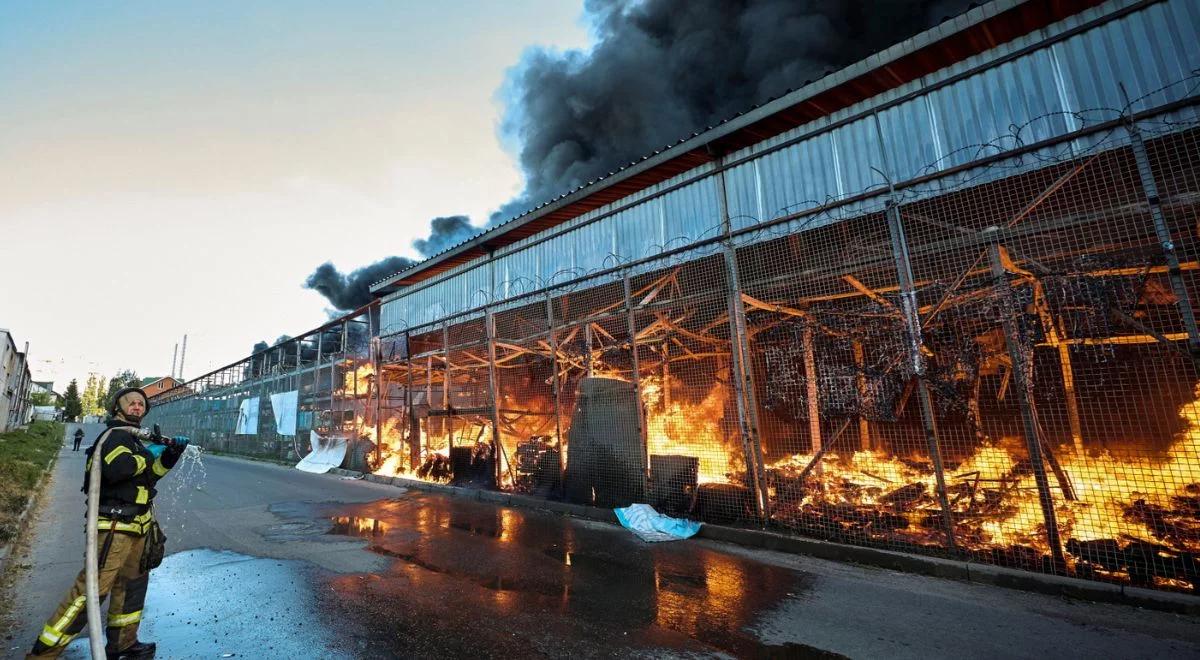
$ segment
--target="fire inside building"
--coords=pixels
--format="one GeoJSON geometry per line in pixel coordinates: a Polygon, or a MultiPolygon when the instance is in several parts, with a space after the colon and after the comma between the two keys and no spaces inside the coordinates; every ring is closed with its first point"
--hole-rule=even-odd
{"type": "Polygon", "coordinates": [[[703,521],[1194,594],[1200,579],[1200,137],[1200,6],[1190,0],[999,0],[979,8],[571,192],[374,285],[375,303],[159,396],[150,419],[222,451],[297,460],[334,442],[347,448],[343,466],[390,476],[521,493],[601,507],[647,502],[667,513],[703,521]]]}

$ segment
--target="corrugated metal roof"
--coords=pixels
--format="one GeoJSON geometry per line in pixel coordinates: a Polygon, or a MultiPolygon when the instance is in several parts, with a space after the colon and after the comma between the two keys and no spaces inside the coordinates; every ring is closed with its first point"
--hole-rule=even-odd
{"type": "Polygon", "coordinates": [[[754,144],[872,97],[1099,4],[1104,0],[993,0],[818,81],[676,142],[626,165],[610,175],[581,186],[371,286],[374,293],[385,293],[426,279],[580,215],[613,202],[669,178],[714,160],[716,156],[754,144]]]}

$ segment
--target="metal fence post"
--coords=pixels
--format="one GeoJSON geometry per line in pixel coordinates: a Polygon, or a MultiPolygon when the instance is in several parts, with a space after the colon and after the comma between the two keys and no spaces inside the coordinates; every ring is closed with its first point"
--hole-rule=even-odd
{"type": "Polygon", "coordinates": [[[1012,365],[1012,372],[1016,382],[1027,449],[1039,497],[1055,572],[1061,572],[1066,568],[1052,497],[1044,463],[1036,412],[1034,408],[1032,379],[1029,370],[1032,365],[1032,351],[1021,338],[1020,327],[1010,285],[1006,276],[999,242],[992,242],[987,248],[994,289],[1002,305],[1002,322],[1006,345],[1012,365]]]}
{"type": "Polygon", "coordinates": [[[323,359],[323,339],[324,333],[317,331],[317,352],[313,370],[313,389],[311,394],[313,406],[314,419],[312,423],[313,428],[319,427],[320,418],[319,407],[319,394],[321,366],[320,366],[323,359]]]}
{"type": "MultiPolygon", "coordinates": [[[[374,376],[374,384],[375,398],[374,403],[376,466],[382,466],[382,450],[384,440],[382,436],[382,398],[383,376],[381,331],[379,327],[381,321],[375,321],[375,317],[368,312],[368,350],[374,376]]],[[[370,393],[370,381],[367,392],[370,393]]],[[[369,399],[366,405],[371,405],[369,399]]]]}
{"type": "MultiPolygon", "coordinates": [[[[338,368],[344,365],[347,359],[347,336],[348,322],[344,321],[341,324],[341,333],[338,354],[331,362],[330,369],[330,402],[331,418],[334,417],[335,397],[339,384],[343,385],[341,401],[344,405],[345,398],[344,383],[338,383],[338,368]]],[[[344,411],[338,409],[336,418],[335,427],[340,435],[344,431],[343,420],[344,411]]],[[[350,444],[353,439],[347,437],[348,451],[352,451],[350,444]]],[[[344,374],[342,377],[344,382],[344,374]]]]}
{"type": "Polygon", "coordinates": [[[923,336],[908,244],[900,211],[900,205],[892,185],[892,168],[878,113],[874,113],[874,124],[884,171],[890,189],[887,201],[886,218],[891,248],[899,285],[902,317],[906,328],[908,356],[912,373],[917,380],[917,390],[926,442],[935,471],[938,501],[941,508],[947,548],[953,553],[956,549],[953,518],[948,499],[939,435],[932,401],[927,382],[923,350],[923,336]]]}
{"type": "Polygon", "coordinates": [[[728,287],[727,306],[730,327],[731,377],[735,392],[735,401],[743,450],[747,465],[748,485],[754,493],[755,509],[761,523],[766,526],[770,519],[770,503],[765,474],[762,445],[753,378],[753,368],[750,362],[750,348],[736,252],[732,240],[732,225],[728,209],[728,198],[724,170],[720,170],[716,178],[718,189],[718,201],[724,237],[721,245],[728,287]]]}
{"type": "MultiPolygon", "coordinates": [[[[450,415],[452,408],[450,401],[451,369],[450,343],[449,336],[449,324],[447,320],[442,320],[443,357],[442,408],[445,414],[441,417],[440,428],[441,433],[445,435],[447,439],[448,448],[452,445],[454,425],[454,420],[450,415]]],[[[432,409],[432,367],[433,361],[432,355],[428,358],[427,389],[427,403],[432,409]]],[[[431,421],[426,423],[431,426],[431,421]]]]}
{"type": "Polygon", "coordinates": [[[638,432],[641,440],[643,455],[643,493],[650,493],[649,472],[650,467],[648,437],[644,403],[640,381],[640,369],[636,338],[637,328],[631,289],[631,283],[629,274],[626,270],[622,276],[623,295],[626,311],[626,323],[629,340],[632,372],[631,381],[635,390],[638,432]]]}
{"type": "Polygon", "coordinates": [[[493,447],[493,452],[495,460],[495,476],[497,489],[501,487],[503,470],[502,465],[504,453],[501,445],[498,386],[496,374],[496,331],[493,307],[489,305],[485,310],[485,330],[487,343],[488,361],[488,378],[493,447]]]}
{"type": "Polygon", "coordinates": [[[927,382],[924,358],[922,354],[923,340],[910,257],[898,202],[892,197],[888,202],[886,214],[888,230],[899,283],[901,298],[901,309],[906,329],[908,358],[913,375],[917,380],[917,387],[922,419],[927,445],[935,471],[938,501],[941,508],[947,547],[952,553],[956,548],[953,518],[948,499],[939,436],[932,401],[927,382]]]}
{"type": "Polygon", "coordinates": [[[593,340],[591,324],[585,321],[584,329],[585,333],[585,339],[586,355],[585,360],[586,376],[590,378],[594,376],[593,369],[593,340]]]}
{"type": "Polygon", "coordinates": [[[1191,300],[1184,282],[1181,268],[1174,241],[1166,222],[1161,205],[1161,201],[1141,131],[1132,118],[1128,117],[1127,130],[1141,185],[1147,201],[1156,236],[1167,264],[1168,276],[1182,322],[1188,335],[1188,348],[1194,359],[1200,356],[1200,333],[1191,300]]]}
{"type": "MultiPolygon", "coordinates": [[[[411,334],[406,330],[404,334],[406,348],[405,353],[405,358],[407,370],[407,386],[405,390],[405,395],[409,426],[408,430],[409,460],[410,470],[415,471],[420,466],[421,456],[421,434],[420,423],[415,410],[415,391],[413,360],[411,354],[411,334]]],[[[427,375],[432,370],[428,369],[427,375]]]]}
{"type": "Polygon", "coordinates": [[[559,456],[559,488],[561,493],[564,486],[566,465],[565,439],[562,432],[561,389],[559,370],[558,353],[559,349],[555,330],[552,295],[547,292],[545,301],[547,322],[548,342],[551,352],[552,385],[553,390],[555,430],[559,456]]]}

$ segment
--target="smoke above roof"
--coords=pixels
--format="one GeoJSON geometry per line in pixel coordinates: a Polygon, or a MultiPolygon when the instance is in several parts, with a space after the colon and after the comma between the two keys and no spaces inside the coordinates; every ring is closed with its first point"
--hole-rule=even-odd
{"type": "MultiPolygon", "coordinates": [[[[586,52],[531,47],[510,71],[499,95],[506,105],[500,131],[517,147],[517,159],[526,182],[522,194],[502,205],[485,226],[495,226],[560,195],[617,170],[640,157],[884,49],[976,4],[967,0],[876,0],[866,3],[837,0],[585,0],[585,12],[596,36],[593,49],[586,52]]],[[[359,285],[359,272],[378,280],[414,263],[402,257],[392,257],[342,276],[327,262],[309,277],[306,286],[322,292],[337,309],[348,310],[369,302],[369,292],[359,285]]],[[[463,215],[433,218],[429,237],[414,241],[413,247],[427,259],[483,230],[463,215]]]]}
{"type": "Polygon", "coordinates": [[[323,295],[337,310],[349,311],[367,304],[371,301],[370,287],[372,283],[409,267],[417,262],[405,257],[393,256],[354,270],[348,274],[343,274],[330,262],[324,263],[308,276],[304,284],[305,288],[312,289],[323,295]]]}
{"type": "Polygon", "coordinates": [[[454,216],[436,217],[430,221],[431,228],[430,235],[426,238],[413,241],[413,247],[425,258],[431,257],[469,238],[478,232],[479,228],[472,225],[469,218],[463,214],[454,216]]]}

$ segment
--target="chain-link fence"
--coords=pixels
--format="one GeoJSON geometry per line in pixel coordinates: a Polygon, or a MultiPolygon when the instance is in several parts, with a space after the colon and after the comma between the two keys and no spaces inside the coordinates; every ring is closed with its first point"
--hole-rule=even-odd
{"type": "Polygon", "coordinates": [[[348,463],[364,469],[373,443],[377,393],[370,347],[377,328],[378,310],[374,305],[186,383],[154,398],[146,423],[157,423],[172,432],[187,433],[196,443],[211,451],[293,462],[309,453],[319,438],[335,438],[346,448],[348,463]]]}
{"type": "Polygon", "coordinates": [[[1197,308],[1200,249],[1200,126],[1179,117],[1195,115],[1195,78],[1187,78],[1181,101],[1149,111],[1089,111],[1084,128],[1054,140],[1022,140],[1024,126],[951,167],[899,183],[889,175],[901,155],[884,153],[867,166],[878,175],[869,188],[766,222],[740,223],[723,203],[709,238],[642,261],[623,263],[424,325],[379,334],[377,305],[185,385],[154,406],[153,419],[222,451],[294,460],[308,453],[316,437],[341,437],[348,447],[345,465],[387,474],[610,507],[645,501],[667,513],[715,523],[761,527],[839,542],[973,560],[1043,572],[1192,592],[1200,576],[1200,433],[1197,308]],[[281,434],[277,409],[295,391],[295,428],[281,434]]]}

